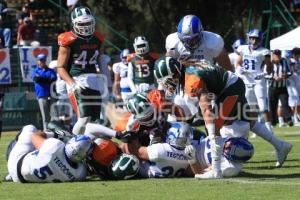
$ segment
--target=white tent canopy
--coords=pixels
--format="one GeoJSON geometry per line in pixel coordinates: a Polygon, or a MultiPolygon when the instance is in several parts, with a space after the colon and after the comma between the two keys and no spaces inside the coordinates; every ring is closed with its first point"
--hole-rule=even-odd
{"type": "Polygon", "coordinates": [[[270,49],[273,50],[277,49],[282,50],[291,50],[296,47],[300,48],[300,27],[298,27],[286,33],[285,34],[271,40],[270,43],[270,49]]]}

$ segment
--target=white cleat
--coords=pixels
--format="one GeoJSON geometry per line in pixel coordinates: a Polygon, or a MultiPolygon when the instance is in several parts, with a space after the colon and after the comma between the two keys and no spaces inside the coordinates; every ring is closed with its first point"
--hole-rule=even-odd
{"type": "Polygon", "coordinates": [[[210,170],[202,174],[195,174],[195,178],[198,179],[219,179],[223,178],[222,173],[221,171],[214,173],[213,170],[210,170]]]}
{"type": "Polygon", "coordinates": [[[254,138],[252,139],[256,138],[256,134],[254,132],[250,137],[250,138],[254,138]]]}
{"type": "Polygon", "coordinates": [[[293,146],[291,146],[293,145],[287,142],[283,141],[282,142],[280,149],[277,149],[276,152],[277,157],[277,161],[275,166],[278,168],[282,167],[282,166],[286,159],[293,146]]]}

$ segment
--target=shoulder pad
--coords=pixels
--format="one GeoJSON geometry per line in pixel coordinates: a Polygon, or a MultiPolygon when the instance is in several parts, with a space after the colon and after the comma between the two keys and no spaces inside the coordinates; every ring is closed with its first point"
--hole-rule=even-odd
{"type": "Polygon", "coordinates": [[[61,46],[68,46],[74,42],[77,38],[77,36],[73,33],[70,31],[71,32],[67,32],[61,33],[58,37],[58,45],[61,46]]]}
{"type": "Polygon", "coordinates": [[[217,56],[216,57],[220,54],[224,47],[224,42],[223,38],[219,35],[211,32],[203,31],[203,37],[204,37],[203,41],[205,42],[205,46],[209,49],[215,53],[213,54],[217,56]]]}
{"type": "Polygon", "coordinates": [[[94,31],[94,36],[100,40],[102,42],[104,42],[105,38],[105,35],[101,33],[96,31],[95,33],[94,31]]]}

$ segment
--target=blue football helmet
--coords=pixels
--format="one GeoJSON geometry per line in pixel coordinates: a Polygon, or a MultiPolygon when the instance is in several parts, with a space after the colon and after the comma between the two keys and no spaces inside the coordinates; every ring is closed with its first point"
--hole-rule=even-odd
{"type": "Polygon", "coordinates": [[[202,30],[203,32],[202,24],[200,20],[197,16],[193,15],[185,15],[180,21],[177,28],[177,33],[180,40],[183,44],[188,50],[193,50],[197,48],[201,43],[202,37],[202,30]]]}
{"type": "Polygon", "coordinates": [[[252,144],[246,139],[241,137],[232,137],[227,139],[226,139],[224,143],[223,154],[228,160],[235,162],[240,162],[242,163],[247,161],[252,157],[254,152],[254,148],[252,144]]]}
{"type": "Polygon", "coordinates": [[[184,122],[174,122],[176,123],[172,123],[167,133],[166,142],[177,149],[182,150],[188,145],[190,144],[191,138],[193,134],[193,130],[189,124],[184,122]]]}
{"type": "Polygon", "coordinates": [[[243,39],[237,39],[232,45],[233,51],[236,51],[239,46],[246,44],[245,40],[243,39]]]}
{"type": "Polygon", "coordinates": [[[248,44],[254,49],[259,48],[257,47],[261,46],[263,39],[263,34],[260,30],[256,29],[252,29],[247,33],[248,39],[248,44]],[[255,44],[250,38],[257,38],[255,39],[257,40],[255,44]]]}
{"type": "Polygon", "coordinates": [[[92,140],[88,137],[84,135],[76,135],[73,137],[66,143],[65,148],[65,152],[67,157],[73,162],[78,163],[85,159],[87,155],[91,152],[93,145],[92,140]]]}
{"type": "Polygon", "coordinates": [[[120,59],[123,63],[127,63],[127,56],[128,56],[130,52],[129,49],[123,49],[120,54],[120,59]]]}

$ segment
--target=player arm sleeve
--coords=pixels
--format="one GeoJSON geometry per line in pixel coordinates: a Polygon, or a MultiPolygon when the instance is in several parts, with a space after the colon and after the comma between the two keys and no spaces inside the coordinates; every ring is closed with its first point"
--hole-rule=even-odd
{"type": "Polygon", "coordinates": [[[102,136],[115,137],[116,135],[116,131],[112,129],[106,127],[102,125],[93,123],[87,123],[84,135],[88,136],[89,137],[93,140],[94,139],[102,136]]]}

